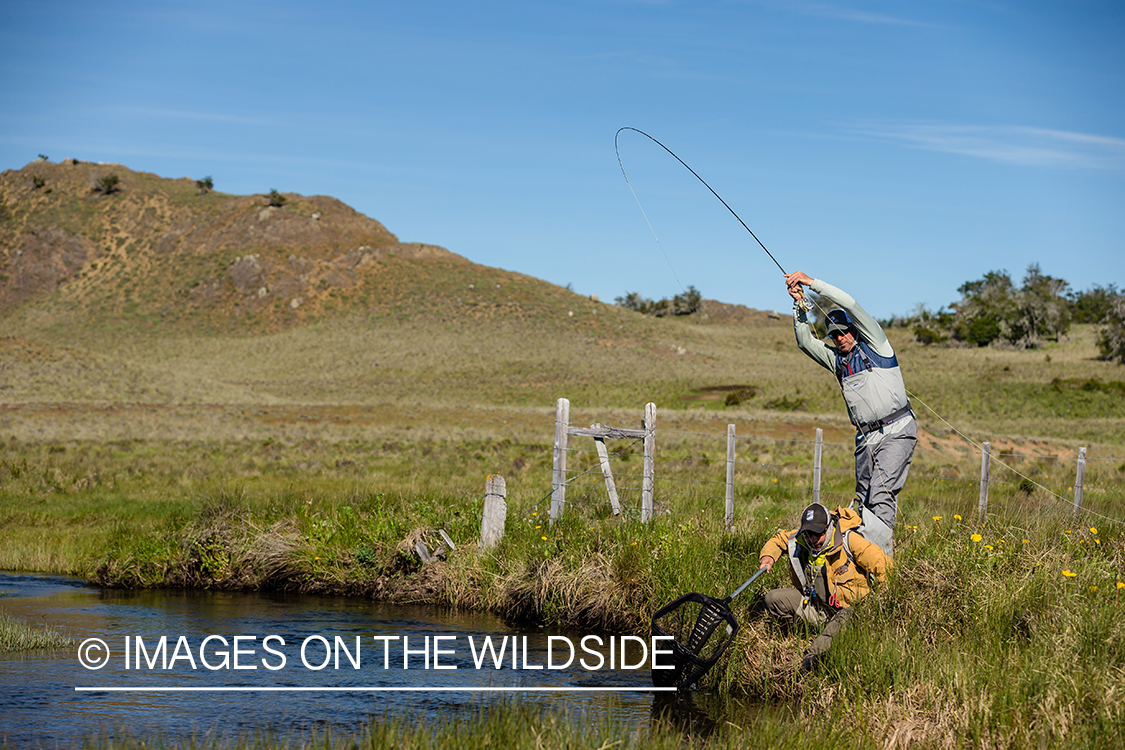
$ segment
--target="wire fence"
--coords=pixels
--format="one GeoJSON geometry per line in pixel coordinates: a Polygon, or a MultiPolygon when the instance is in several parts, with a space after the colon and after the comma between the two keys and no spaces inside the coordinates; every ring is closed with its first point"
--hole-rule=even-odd
{"type": "MultiPolygon", "coordinates": [[[[737,433],[732,425],[725,434],[657,428],[654,422],[644,427],[653,436],[650,443],[633,436],[616,440],[604,458],[591,442],[559,440],[560,425],[556,423],[555,479],[551,491],[553,520],[563,513],[556,501],[565,494],[565,504],[585,505],[593,514],[608,514],[607,487],[611,484],[618,497],[621,513],[646,520],[659,513],[683,512],[688,497],[687,512],[698,509],[724,514],[729,526],[737,514],[766,502],[784,503],[786,508],[816,498],[826,505],[846,505],[855,497],[854,444],[737,433]],[[651,454],[638,455],[642,442],[651,454]]],[[[991,452],[988,442],[975,447],[916,447],[907,484],[899,497],[900,508],[933,515],[995,512],[999,509],[1018,512],[1052,509],[1110,521],[1125,521],[1125,456],[1087,455],[1085,447],[1075,454],[1048,454],[1010,450],[991,452]]]]}

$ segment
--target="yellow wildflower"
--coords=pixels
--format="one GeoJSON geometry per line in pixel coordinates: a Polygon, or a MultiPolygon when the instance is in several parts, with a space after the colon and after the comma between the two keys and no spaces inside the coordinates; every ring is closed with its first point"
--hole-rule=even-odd
{"type": "Polygon", "coordinates": [[[546,536],[542,536],[541,538],[543,541],[547,541],[547,537],[546,536]]]}
{"type": "Polygon", "coordinates": [[[943,517],[941,516],[933,516],[932,519],[934,521],[938,521],[942,520],[943,517]]]}
{"type": "Polygon", "coordinates": [[[1116,581],[1116,587],[1117,589],[1121,589],[1125,588],[1125,582],[1118,581],[1117,583],[1116,581]]]}
{"type": "Polygon", "coordinates": [[[1063,576],[1067,577],[1072,578],[1077,576],[1077,574],[1069,570],[1063,570],[1062,572],[1063,576]]]}
{"type": "Polygon", "coordinates": [[[992,551],[994,549],[992,545],[987,545],[987,543],[984,547],[984,549],[988,551],[992,551]]]}
{"type": "Polygon", "coordinates": [[[1022,540],[1023,545],[1024,544],[1028,544],[1029,542],[1029,540],[1025,538],[1025,539],[1022,540]]]}
{"type": "Polygon", "coordinates": [[[1089,529],[1092,534],[1097,535],[1098,533],[1098,531],[1096,527],[1092,527],[1089,529]]]}
{"type": "Polygon", "coordinates": [[[980,534],[974,533],[975,534],[971,535],[971,541],[978,543],[983,540],[982,539],[982,535],[980,534]]]}
{"type": "Polygon", "coordinates": [[[535,516],[539,515],[538,514],[537,512],[533,511],[532,515],[535,516]]]}
{"type": "Polygon", "coordinates": [[[955,513],[954,518],[955,520],[960,521],[962,520],[962,517],[960,515],[956,514],[955,513]]]}

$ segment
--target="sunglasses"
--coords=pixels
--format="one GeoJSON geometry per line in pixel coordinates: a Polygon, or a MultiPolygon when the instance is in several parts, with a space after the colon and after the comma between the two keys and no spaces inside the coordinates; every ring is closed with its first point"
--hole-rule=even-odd
{"type": "Polygon", "coordinates": [[[814,543],[820,540],[824,533],[825,532],[820,532],[806,531],[802,532],[802,536],[807,543],[814,543]]]}

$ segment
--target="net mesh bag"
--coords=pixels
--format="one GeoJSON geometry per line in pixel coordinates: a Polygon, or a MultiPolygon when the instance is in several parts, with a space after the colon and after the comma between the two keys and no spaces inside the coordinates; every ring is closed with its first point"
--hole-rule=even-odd
{"type": "Polygon", "coordinates": [[[671,636],[672,669],[655,669],[656,659],[653,660],[652,679],[654,686],[686,689],[698,681],[718,660],[733,641],[740,628],[726,602],[698,593],[690,593],[659,609],[653,617],[651,626],[652,636],[671,636]]]}

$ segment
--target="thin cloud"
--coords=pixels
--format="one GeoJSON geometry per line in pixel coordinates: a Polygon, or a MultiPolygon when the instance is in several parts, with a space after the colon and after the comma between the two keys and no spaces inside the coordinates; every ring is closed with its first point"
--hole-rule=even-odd
{"type": "Polygon", "coordinates": [[[1020,126],[983,126],[930,123],[867,123],[848,127],[854,133],[902,143],[912,148],[963,155],[1008,164],[1125,171],[1125,139],[1066,131],[1020,126]]]}
{"type": "Polygon", "coordinates": [[[829,5],[816,3],[806,5],[800,10],[805,14],[840,19],[859,23],[889,25],[910,26],[925,26],[929,24],[908,19],[829,5]]]}

